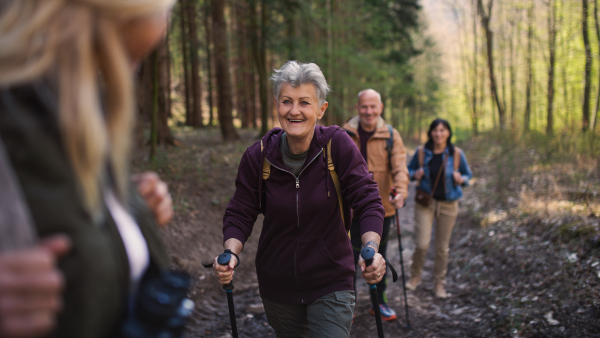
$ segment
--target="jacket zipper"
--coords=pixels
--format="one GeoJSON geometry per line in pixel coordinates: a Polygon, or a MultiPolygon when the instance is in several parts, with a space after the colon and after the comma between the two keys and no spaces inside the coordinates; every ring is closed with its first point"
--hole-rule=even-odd
{"type": "MultiPolygon", "coordinates": [[[[320,156],[323,151],[323,147],[319,152],[302,170],[297,176],[291,172],[287,170],[281,168],[274,165],[269,161],[265,158],[267,162],[277,169],[290,174],[295,178],[296,188],[297,189],[300,187],[299,182],[299,177],[303,172],[314,160],[320,156]]],[[[302,290],[298,279],[297,266],[297,245],[296,247],[294,257],[294,270],[295,278],[298,288],[302,290]]],[[[297,225],[298,230],[300,226],[299,213],[299,195],[296,189],[296,203],[297,225]]],[[[303,296],[301,302],[304,303],[303,296]]]]}
{"type": "Polygon", "coordinates": [[[299,185],[299,178],[300,176],[307,167],[314,162],[315,159],[320,156],[323,151],[323,147],[316,156],[306,165],[298,175],[299,176],[294,175],[293,173],[287,170],[281,168],[272,164],[269,160],[265,158],[265,159],[269,164],[277,169],[282,170],[280,171],[286,172],[290,174],[295,178],[296,186],[297,190],[300,186],[299,185]]]}

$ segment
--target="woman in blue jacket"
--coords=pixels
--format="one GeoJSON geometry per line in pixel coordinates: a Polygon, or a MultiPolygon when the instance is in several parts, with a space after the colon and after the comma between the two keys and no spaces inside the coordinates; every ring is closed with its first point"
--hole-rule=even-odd
{"type": "Polygon", "coordinates": [[[417,198],[415,209],[415,229],[416,245],[411,268],[411,277],[405,286],[410,290],[415,290],[421,281],[421,276],[427,251],[430,243],[433,221],[436,220],[435,251],[434,276],[435,287],[433,292],[437,298],[446,298],[445,281],[449,251],[449,243],[451,235],[458,213],[458,201],[462,196],[462,187],[467,186],[472,175],[465,156],[463,152],[451,143],[452,132],[449,123],[442,119],[435,119],[429,127],[427,143],[416,151],[408,167],[411,180],[418,180],[417,195],[427,196],[423,199],[417,198]],[[422,200],[428,200],[428,204],[422,200]]]}

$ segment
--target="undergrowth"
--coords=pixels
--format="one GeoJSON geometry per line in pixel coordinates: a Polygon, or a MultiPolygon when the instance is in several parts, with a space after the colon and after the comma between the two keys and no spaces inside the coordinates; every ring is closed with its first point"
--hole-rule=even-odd
{"type": "Polygon", "coordinates": [[[511,134],[487,133],[458,143],[463,148],[474,173],[471,189],[475,190],[478,197],[469,208],[484,226],[508,217],[521,218],[528,216],[537,216],[543,219],[564,218],[577,218],[561,225],[560,231],[567,233],[572,237],[597,235],[597,221],[600,214],[600,166],[598,158],[589,154],[589,146],[584,144],[586,138],[561,137],[557,136],[550,138],[537,133],[531,133],[518,138],[511,134]]]}

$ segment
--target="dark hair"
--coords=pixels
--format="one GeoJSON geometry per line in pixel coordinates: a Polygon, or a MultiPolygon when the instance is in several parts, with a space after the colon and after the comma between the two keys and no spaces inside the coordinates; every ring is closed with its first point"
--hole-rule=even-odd
{"type": "Polygon", "coordinates": [[[433,151],[433,142],[432,138],[431,133],[438,125],[442,124],[445,128],[449,130],[449,134],[450,134],[447,141],[447,145],[450,155],[454,155],[454,147],[451,142],[452,134],[452,130],[447,120],[436,118],[431,124],[427,133],[428,139],[428,140],[425,145],[425,148],[430,150],[433,151]]]}

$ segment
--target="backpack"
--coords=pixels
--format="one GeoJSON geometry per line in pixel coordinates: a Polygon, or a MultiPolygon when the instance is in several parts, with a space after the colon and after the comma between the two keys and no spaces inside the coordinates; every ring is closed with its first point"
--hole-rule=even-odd
{"type": "MultiPolygon", "coordinates": [[[[343,223],[346,224],[344,217],[343,200],[342,198],[340,181],[334,166],[331,154],[331,145],[332,141],[331,138],[327,144],[326,151],[323,152],[324,159],[327,159],[327,163],[328,169],[333,181],[336,191],[337,195],[343,223]]],[[[271,170],[271,166],[269,162],[265,160],[264,149],[263,141],[261,139],[261,154],[263,154],[262,159],[263,168],[262,172],[263,178],[263,182],[269,178],[271,170]]],[[[328,194],[329,197],[329,191],[328,194]]]]}

